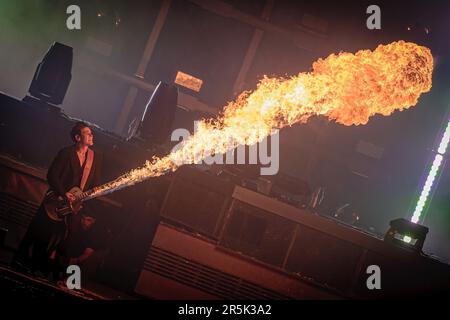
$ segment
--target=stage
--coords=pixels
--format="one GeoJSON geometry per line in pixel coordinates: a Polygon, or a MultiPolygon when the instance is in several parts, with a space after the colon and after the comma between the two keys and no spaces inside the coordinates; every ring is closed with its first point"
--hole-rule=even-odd
{"type": "MultiPolygon", "coordinates": [[[[345,299],[382,298],[399,296],[429,296],[443,294],[447,288],[446,278],[450,271],[449,265],[436,259],[386,242],[374,235],[341,222],[306,211],[249,189],[231,184],[199,170],[184,168],[171,179],[159,211],[155,214],[160,218],[152,225],[156,230],[149,242],[124,242],[120,247],[140,246],[149,250],[133,257],[140,260],[138,273],[131,285],[120,282],[120,278],[129,278],[134,271],[125,264],[119,269],[113,257],[123,251],[113,248],[125,238],[120,234],[113,238],[106,256],[102,256],[92,283],[78,292],[58,287],[45,280],[26,275],[7,267],[46,190],[45,169],[34,167],[8,157],[2,156],[1,161],[2,182],[0,220],[2,229],[7,231],[4,244],[0,252],[4,266],[1,271],[3,281],[14,294],[35,295],[45,298],[90,299],[146,298],[167,300],[263,299],[275,300],[310,299],[345,299]],[[383,271],[383,292],[367,290],[366,281],[369,275],[366,270],[369,265],[379,265],[383,271]],[[260,232],[251,229],[255,223],[266,225],[260,232]],[[211,197],[203,198],[204,188],[208,188],[211,197]],[[21,291],[15,291],[14,284],[21,283],[21,291]],[[211,216],[206,221],[204,214],[211,216]]],[[[104,203],[118,205],[113,199],[104,199],[104,203]]]]}
{"type": "Polygon", "coordinates": [[[448,166],[450,135],[450,45],[448,39],[450,3],[442,2],[379,1],[376,5],[359,1],[340,3],[325,1],[238,0],[76,1],[72,3],[39,0],[16,2],[0,1],[1,26],[0,81],[0,285],[2,293],[13,299],[70,300],[211,300],[297,301],[302,300],[366,300],[445,297],[450,292],[450,172],[448,166]]]}

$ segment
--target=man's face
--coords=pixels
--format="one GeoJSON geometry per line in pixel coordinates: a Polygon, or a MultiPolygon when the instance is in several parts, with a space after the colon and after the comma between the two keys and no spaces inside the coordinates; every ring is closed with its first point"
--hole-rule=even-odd
{"type": "Polygon", "coordinates": [[[83,145],[88,146],[92,146],[93,144],[93,135],[91,129],[87,127],[85,127],[81,129],[81,135],[77,135],[76,138],[77,142],[82,144],[83,145]]]}
{"type": "Polygon", "coordinates": [[[83,215],[81,217],[81,226],[84,231],[86,231],[90,229],[94,224],[96,221],[96,219],[92,217],[83,215]]]}

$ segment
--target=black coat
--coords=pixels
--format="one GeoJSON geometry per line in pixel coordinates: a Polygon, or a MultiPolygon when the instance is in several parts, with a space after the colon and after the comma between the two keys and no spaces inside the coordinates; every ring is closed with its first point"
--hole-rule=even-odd
{"type": "MultiPolygon", "coordinates": [[[[60,150],[50,166],[47,173],[47,180],[51,190],[53,190],[57,195],[62,196],[72,188],[75,186],[79,187],[83,173],[84,167],[81,167],[76,151],[76,145],[71,145],[60,150]]],[[[100,184],[102,155],[98,152],[94,152],[94,160],[86,183],[84,189],[86,191],[100,184]]]]}

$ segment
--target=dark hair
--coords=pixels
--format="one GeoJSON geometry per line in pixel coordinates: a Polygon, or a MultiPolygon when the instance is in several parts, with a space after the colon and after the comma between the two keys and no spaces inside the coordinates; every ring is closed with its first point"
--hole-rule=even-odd
{"type": "Polygon", "coordinates": [[[90,128],[89,127],[87,123],[80,121],[76,123],[71,130],[70,135],[71,139],[75,142],[77,142],[75,138],[76,135],[80,135],[81,137],[81,130],[86,127],[90,128]]]}
{"type": "Polygon", "coordinates": [[[79,213],[84,216],[87,217],[91,217],[95,219],[97,219],[97,214],[95,206],[91,205],[93,204],[91,203],[84,202],[82,207],[79,213]]]}
{"type": "Polygon", "coordinates": [[[85,217],[89,217],[94,219],[97,220],[97,214],[92,211],[85,211],[87,210],[83,211],[82,210],[81,215],[85,217]]]}

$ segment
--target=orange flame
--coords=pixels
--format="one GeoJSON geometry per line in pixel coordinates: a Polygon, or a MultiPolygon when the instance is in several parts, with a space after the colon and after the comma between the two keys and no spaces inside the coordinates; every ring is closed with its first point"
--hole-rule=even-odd
{"type": "Polygon", "coordinates": [[[235,101],[229,103],[217,119],[202,120],[196,133],[184,142],[183,147],[161,158],[154,158],[142,167],[131,171],[98,189],[96,193],[108,193],[132,184],[173,171],[183,164],[191,164],[212,154],[224,153],[242,144],[251,145],[261,141],[275,128],[280,128],[307,121],[310,116],[321,115],[344,125],[355,125],[366,124],[371,116],[378,114],[388,116],[396,110],[403,110],[415,105],[421,94],[430,91],[432,82],[433,56],[428,48],[404,41],[400,41],[385,45],[379,45],[374,51],[362,50],[354,54],[348,53],[332,54],[325,59],[320,59],[313,64],[313,71],[306,73],[301,73],[288,79],[264,77],[253,92],[242,92],[235,101]]]}

